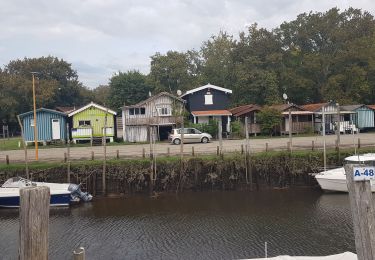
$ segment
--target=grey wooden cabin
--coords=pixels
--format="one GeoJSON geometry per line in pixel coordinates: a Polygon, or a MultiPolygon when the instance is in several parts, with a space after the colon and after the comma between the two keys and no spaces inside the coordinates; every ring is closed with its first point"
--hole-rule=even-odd
{"type": "Polygon", "coordinates": [[[164,140],[168,139],[168,135],[174,127],[181,122],[184,108],[184,101],[180,98],[166,92],[162,92],[134,105],[122,107],[122,124],[123,140],[129,142],[145,142],[150,140],[150,133],[157,133],[157,140],[164,140]]]}

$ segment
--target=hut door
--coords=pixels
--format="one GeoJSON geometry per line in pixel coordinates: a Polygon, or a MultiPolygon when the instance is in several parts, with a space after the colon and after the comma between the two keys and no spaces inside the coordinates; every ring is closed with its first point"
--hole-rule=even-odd
{"type": "Polygon", "coordinates": [[[52,138],[53,140],[57,140],[61,139],[60,136],[60,120],[58,119],[52,119],[52,138]]]}

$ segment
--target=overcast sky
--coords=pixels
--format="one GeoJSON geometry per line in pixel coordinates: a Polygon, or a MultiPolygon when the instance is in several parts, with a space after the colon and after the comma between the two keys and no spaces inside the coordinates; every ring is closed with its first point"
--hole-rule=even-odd
{"type": "Polygon", "coordinates": [[[343,10],[350,6],[363,9],[375,14],[375,0],[240,0],[236,1],[214,0],[82,0],[0,0],[0,63],[2,67],[11,60],[52,55],[62,58],[72,64],[78,72],[80,80],[88,87],[93,88],[101,84],[107,84],[109,79],[115,72],[135,69],[145,73],[149,73],[150,56],[157,52],[165,53],[169,50],[184,51],[191,49],[199,49],[203,41],[223,30],[235,35],[245,30],[248,25],[256,22],[261,27],[274,28],[284,21],[294,20],[298,14],[311,11],[325,11],[335,6],[343,10]]]}

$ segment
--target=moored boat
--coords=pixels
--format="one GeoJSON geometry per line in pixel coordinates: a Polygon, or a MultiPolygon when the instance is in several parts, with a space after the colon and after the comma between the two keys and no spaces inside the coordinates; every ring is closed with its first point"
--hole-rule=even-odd
{"type": "MultiPolygon", "coordinates": [[[[316,179],[322,190],[327,191],[348,192],[346,177],[344,167],[339,167],[341,168],[337,168],[321,172],[315,176],[316,179]]],[[[368,154],[350,156],[345,158],[345,162],[350,163],[360,164],[364,164],[374,166],[375,164],[375,153],[366,153],[368,154]]],[[[370,181],[371,187],[372,192],[375,192],[375,181],[370,181]]]]}
{"type": "Polygon", "coordinates": [[[86,192],[81,192],[80,185],[67,183],[57,183],[35,182],[22,178],[18,177],[14,177],[7,180],[0,188],[0,207],[19,207],[19,189],[24,187],[37,186],[44,186],[50,188],[51,199],[50,204],[52,206],[68,206],[70,203],[82,201],[87,202],[92,200],[92,196],[86,192]]]}

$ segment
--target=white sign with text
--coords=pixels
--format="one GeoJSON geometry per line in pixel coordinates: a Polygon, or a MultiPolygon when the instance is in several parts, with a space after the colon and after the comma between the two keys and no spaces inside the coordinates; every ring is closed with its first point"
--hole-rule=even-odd
{"type": "Polygon", "coordinates": [[[362,181],[371,180],[375,179],[375,167],[353,167],[353,180],[356,181],[362,181]]]}

